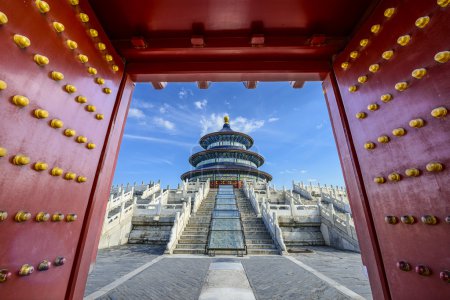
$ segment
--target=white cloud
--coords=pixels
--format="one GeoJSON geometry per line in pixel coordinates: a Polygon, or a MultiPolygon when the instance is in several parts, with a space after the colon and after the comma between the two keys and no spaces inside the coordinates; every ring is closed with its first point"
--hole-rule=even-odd
{"type": "Polygon", "coordinates": [[[250,133],[264,126],[265,121],[263,120],[248,119],[240,116],[235,119],[235,120],[231,122],[232,128],[234,128],[234,130],[240,131],[246,133],[250,133]]]}
{"type": "Polygon", "coordinates": [[[324,127],[324,123],[323,122],[319,124],[318,124],[315,126],[317,130],[319,130],[323,128],[324,127]]]}
{"type": "Polygon", "coordinates": [[[318,180],[316,179],[310,179],[312,178],[308,179],[308,182],[315,182],[318,180]]]}
{"type": "Polygon", "coordinates": [[[204,100],[194,102],[195,107],[198,109],[204,109],[206,106],[208,101],[206,99],[202,99],[204,100]]]}
{"type": "Polygon", "coordinates": [[[135,98],[134,100],[133,98],[133,103],[132,103],[134,107],[145,109],[151,109],[155,107],[155,105],[154,104],[149,102],[149,100],[145,100],[141,98],[135,98]]]}
{"type": "Polygon", "coordinates": [[[173,165],[173,163],[171,160],[163,158],[157,157],[146,157],[142,159],[140,159],[135,161],[136,164],[144,164],[142,163],[151,164],[162,164],[173,165]]]}
{"type": "Polygon", "coordinates": [[[154,120],[155,125],[156,125],[160,127],[164,128],[168,130],[173,130],[175,129],[175,125],[174,123],[159,117],[155,117],[154,120]]]}
{"type": "Polygon", "coordinates": [[[181,146],[190,148],[194,146],[194,144],[187,143],[169,139],[164,139],[147,136],[136,135],[124,134],[124,138],[128,139],[139,140],[155,143],[170,144],[178,146],[181,146]]]}
{"type": "Polygon", "coordinates": [[[165,103],[159,108],[159,112],[162,114],[166,113],[170,107],[170,105],[166,103],[165,103]]]}
{"type": "Polygon", "coordinates": [[[193,96],[193,94],[192,90],[183,88],[179,91],[178,95],[180,100],[181,99],[184,99],[188,97],[189,96],[193,96]]]}
{"type": "Polygon", "coordinates": [[[271,118],[270,119],[269,117],[268,122],[274,122],[279,120],[279,118],[273,117],[271,118]]]}
{"type": "Polygon", "coordinates": [[[278,172],[281,174],[292,174],[297,172],[297,169],[293,168],[294,169],[286,169],[282,171],[278,172]]]}
{"type": "Polygon", "coordinates": [[[141,119],[145,117],[145,115],[143,111],[137,108],[130,108],[128,113],[128,117],[137,119],[141,119]]]}
{"type": "Polygon", "coordinates": [[[302,169],[304,170],[300,170],[300,173],[303,174],[307,173],[309,171],[302,169]]]}
{"type": "MultiPolygon", "coordinates": [[[[233,130],[242,132],[246,133],[250,133],[264,126],[265,121],[263,120],[248,119],[241,116],[235,118],[231,118],[230,125],[233,130]]],[[[221,129],[223,125],[223,117],[228,113],[217,114],[213,113],[208,117],[203,117],[200,121],[201,126],[202,130],[202,136],[208,132],[217,131],[221,129]]]]}

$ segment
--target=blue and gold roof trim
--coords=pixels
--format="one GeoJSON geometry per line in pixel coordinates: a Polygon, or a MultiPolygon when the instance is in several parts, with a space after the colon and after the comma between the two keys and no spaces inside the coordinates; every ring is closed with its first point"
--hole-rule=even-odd
{"type": "Polygon", "coordinates": [[[272,175],[257,169],[264,164],[264,158],[257,153],[249,150],[253,145],[254,141],[249,135],[232,130],[230,126],[230,119],[225,115],[223,128],[219,131],[207,134],[200,139],[199,143],[205,150],[193,154],[189,159],[190,163],[195,169],[181,175],[181,179],[190,181],[197,180],[232,180],[236,181],[247,180],[258,180],[272,181],[272,175]]]}

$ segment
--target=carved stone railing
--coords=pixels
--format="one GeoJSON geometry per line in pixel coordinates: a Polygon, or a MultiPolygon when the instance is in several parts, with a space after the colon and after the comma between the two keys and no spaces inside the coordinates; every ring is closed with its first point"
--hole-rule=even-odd
{"type": "Polygon", "coordinates": [[[357,236],[353,220],[349,213],[337,213],[334,208],[332,204],[327,205],[319,204],[319,206],[321,217],[329,221],[333,226],[337,228],[344,233],[350,238],[357,240],[357,236]]]}
{"type": "Polygon", "coordinates": [[[283,238],[282,232],[278,222],[277,212],[271,210],[270,205],[267,200],[262,203],[261,209],[263,222],[264,222],[272,238],[277,244],[279,248],[282,252],[284,255],[287,251],[287,249],[285,244],[283,238]]]}
{"type": "Polygon", "coordinates": [[[299,194],[303,197],[309,200],[313,200],[313,195],[312,197],[311,191],[309,191],[301,186],[300,184],[295,184],[293,181],[293,191],[294,191],[299,194]]]}
{"type": "Polygon", "coordinates": [[[257,200],[253,185],[251,185],[245,181],[244,180],[243,189],[244,193],[247,198],[249,199],[254,211],[258,217],[261,217],[261,211],[260,206],[257,200]]]}
{"type": "Polygon", "coordinates": [[[145,190],[143,192],[141,196],[142,199],[145,199],[159,191],[161,188],[159,183],[156,184],[145,190]]]}
{"type": "Polygon", "coordinates": [[[335,207],[342,211],[351,213],[351,211],[349,203],[345,189],[331,186],[320,186],[304,185],[301,183],[297,183],[293,182],[293,190],[304,198],[312,200],[314,196],[315,197],[320,197],[320,200],[325,202],[334,204],[335,207]]]}
{"type": "Polygon", "coordinates": [[[338,198],[337,198],[325,193],[322,193],[321,200],[328,203],[331,203],[340,210],[344,212],[351,213],[351,211],[349,203],[346,199],[341,196],[338,198]]]}
{"type": "Polygon", "coordinates": [[[165,253],[172,254],[186,226],[189,221],[191,214],[191,198],[189,197],[187,202],[183,202],[181,212],[176,213],[174,222],[173,226],[171,230],[169,241],[166,248],[165,253]]]}
{"type": "Polygon", "coordinates": [[[270,206],[271,211],[276,211],[278,216],[300,217],[298,216],[311,217],[317,217],[321,214],[317,205],[309,205],[287,204],[283,205],[275,204],[269,204],[270,206]]]}

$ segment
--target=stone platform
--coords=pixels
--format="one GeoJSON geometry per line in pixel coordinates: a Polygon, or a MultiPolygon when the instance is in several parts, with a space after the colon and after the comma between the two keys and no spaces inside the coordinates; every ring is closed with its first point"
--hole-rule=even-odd
{"type": "Polygon", "coordinates": [[[125,245],[99,251],[95,268],[89,276],[85,294],[85,299],[198,299],[204,300],[217,299],[372,299],[368,279],[363,275],[360,255],[356,253],[341,251],[326,247],[310,247],[311,253],[298,253],[285,256],[246,256],[242,258],[227,256],[208,257],[203,255],[163,255],[164,248],[146,245],[125,245]]]}

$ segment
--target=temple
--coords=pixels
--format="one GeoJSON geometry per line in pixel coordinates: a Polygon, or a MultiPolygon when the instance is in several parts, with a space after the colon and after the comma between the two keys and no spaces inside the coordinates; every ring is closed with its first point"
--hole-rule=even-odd
{"type": "MultiPolygon", "coordinates": [[[[331,245],[336,232],[347,237],[351,246],[357,233],[364,269],[370,281],[373,299],[450,299],[449,227],[450,223],[450,91],[448,79],[450,75],[450,0],[416,1],[410,0],[326,1],[223,1],[201,0],[188,1],[54,0],[0,1],[0,40],[3,57],[0,63],[0,229],[0,299],[83,299],[88,275],[94,265],[105,215],[108,211],[107,228],[134,218],[133,231],[147,222],[157,222],[160,230],[169,230],[169,250],[180,253],[191,249],[204,252],[207,239],[205,222],[209,223],[219,189],[210,188],[209,180],[227,179],[243,186],[235,194],[242,221],[248,254],[286,248],[299,237],[320,236],[331,245]],[[200,143],[206,149],[190,158],[195,168],[183,176],[184,180],[176,190],[160,188],[152,200],[157,186],[139,189],[137,194],[121,189],[110,197],[110,190],[135,83],[151,84],[154,89],[162,89],[175,82],[195,82],[200,90],[222,82],[242,82],[246,89],[256,89],[261,82],[287,81],[292,88],[301,89],[307,81],[321,82],[328,111],[322,118],[331,124],[345,180],[348,204],[340,201],[342,189],[316,189],[300,184],[289,190],[274,190],[266,181],[270,176],[258,170],[263,159],[249,151],[253,140],[224,126],[224,130],[204,136],[200,143]],[[214,142],[240,143],[242,147],[224,148],[214,142]],[[129,216],[146,205],[147,214],[143,217],[129,216]],[[241,179],[254,176],[259,182],[241,179]]],[[[178,299],[197,299],[203,288],[194,289],[193,279],[207,283],[210,258],[186,260],[183,270],[174,273],[175,259],[161,256],[151,263],[142,258],[145,251],[140,251],[135,258],[152,269],[116,266],[103,273],[116,277],[104,287],[111,287],[134,274],[136,288],[154,285],[154,295],[147,290],[133,298],[131,284],[123,283],[123,294],[101,288],[92,296],[119,299],[175,299],[163,293],[179,288],[178,299]],[[156,274],[143,281],[146,271],[156,274]],[[201,276],[186,272],[197,269],[201,276]]],[[[289,263],[299,267],[288,256],[275,259],[254,258],[241,260],[258,299],[362,299],[342,287],[333,294],[298,294],[325,291],[318,283],[333,263],[315,273],[316,278],[306,281],[303,267],[289,268],[289,263]]],[[[120,238],[149,240],[152,236],[123,232],[120,238]]],[[[356,272],[328,272],[336,283],[356,272]]],[[[282,105],[282,94],[272,103],[282,105]]],[[[310,142],[298,138],[293,143],[310,142]]]]}
{"type": "Polygon", "coordinates": [[[225,184],[232,185],[237,188],[242,187],[243,180],[262,181],[268,182],[272,180],[272,175],[257,169],[264,164],[264,159],[261,155],[249,150],[253,145],[253,140],[249,135],[232,130],[230,126],[229,117],[225,115],[223,128],[219,131],[207,134],[202,137],[199,142],[204,151],[198,152],[192,155],[189,159],[190,163],[195,169],[181,175],[182,180],[194,181],[196,180],[205,181],[209,178],[211,187],[217,187],[221,184],[225,184]]]}

